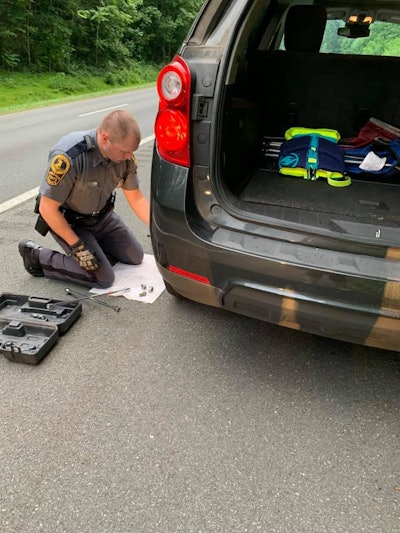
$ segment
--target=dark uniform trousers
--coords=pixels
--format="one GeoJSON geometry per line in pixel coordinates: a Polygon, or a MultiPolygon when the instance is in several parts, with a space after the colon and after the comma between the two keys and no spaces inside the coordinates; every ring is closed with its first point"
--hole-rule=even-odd
{"type": "Polygon", "coordinates": [[[79,221],[72,225],[74,230],[80,239],[84,242],[87,249],[95,253],[100,265],[96,271],[87,271],[81,267],[74,257],[70,257],[71,251],[68,245],[53,232],[52,235],[66,254],[46,248],[40,249],[39,259],[46,278],[67,281],[96,288],[108,288],[113,284],[115,276],[112,266],[117,262],[128,264],[140,264],[143,260],[143,248],[131,231],[117,214],[112,210],[99,220],[79,221]]]}

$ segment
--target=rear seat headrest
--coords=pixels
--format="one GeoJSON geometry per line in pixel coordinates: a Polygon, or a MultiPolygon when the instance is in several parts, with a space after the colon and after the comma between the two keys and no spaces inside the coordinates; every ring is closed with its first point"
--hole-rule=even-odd
{"type": "Polygon", "coordinates": [[[319,52],[325,29],[327,17],[327,13],[325,7],[314,5],[294,5],[288,11],[286,17],[284,38],[285,50],[290,51],[319,52]]]}

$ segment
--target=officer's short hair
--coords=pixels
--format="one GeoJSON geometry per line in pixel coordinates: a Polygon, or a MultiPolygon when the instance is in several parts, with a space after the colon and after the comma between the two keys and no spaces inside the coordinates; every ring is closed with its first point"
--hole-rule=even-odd
{"type": "Polygon", "coordinates": [[[117,142],[127,136],[134,135],[139,145],[141,138],[141,134],[139,126],[135,118],[128,112],[124,110],[115,110],[105,116],[100,125],[100,130],[109,134],[111,142],[117,142]]]}

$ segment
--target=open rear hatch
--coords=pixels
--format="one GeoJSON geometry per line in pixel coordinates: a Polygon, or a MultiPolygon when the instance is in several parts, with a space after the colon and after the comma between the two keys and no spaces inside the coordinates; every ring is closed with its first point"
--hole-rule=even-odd
{"type": "Polygon", "coordinates": [[[321,42],[307,36],[316,33],[315,24],[320,24],[325,28],[326,20],[323,9],[318,6],[295,6],[295,14],[277,24],[276,33],[284,35],[294,32],[295,36],[284,38],[286,49],[260,49],[262,37],[254,44],[254,30],[243,49],[241,63],[235,74],[228,72],[226,77],[235,81],[226,85],[221,123],[221,151],[219,183],[245,217],[247,213],[310,226],[310,230],[317,228],[319,233],[324,228],[338,232],[338,236],[351,234],[356,238],[376,240],[380,238],[395,247],[400,240],[400,170],[400,164],[385,141],[394,142],[400,134],[400,59],[395,57],[320,52],[321,42]],[[329,180],[319,177],[316,181],[282,174],[280,170],[280,152],[288,130],[294,126],[311,129],[329,128],[339,133],[338,145],[344,148],[345,176],[352,181],[348,186],[330,186],[329,180]],[[359,165],[370,150],[378,155],[383,165],[382,171],[361,171],[359,165]],[[356,162],[351,154],[356,147],[361,152],[356,162]],[[375,144],[375,137],[385,142],[375,144]]]}

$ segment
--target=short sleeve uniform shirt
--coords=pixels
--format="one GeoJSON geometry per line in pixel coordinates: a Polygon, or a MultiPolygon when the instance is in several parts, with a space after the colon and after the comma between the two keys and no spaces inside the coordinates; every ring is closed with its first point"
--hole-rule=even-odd
{"type": "Polygon", "coordinates": [[[103,157],[100,152],[97,142],[97,129],[85,131],[74,132],[62,137],[49,152],[49,160],[47,170],[40,186],[40,194],[55,200],[68,208],[83,214],[89,214],[99,211],[104,207],[114,190],[118,187],[128,190],[137,189],[139,186],[136,161],[133,155],[131,160],[117,163],[103,157]],[[93,145],[93,149],[79,149],[74,148],[84,140],[85,136],[89,136],[93,145]]]}

